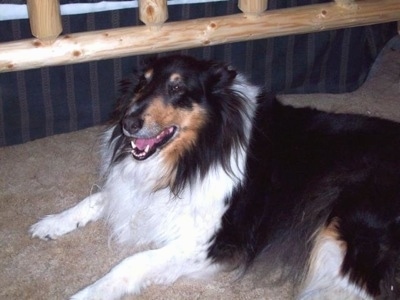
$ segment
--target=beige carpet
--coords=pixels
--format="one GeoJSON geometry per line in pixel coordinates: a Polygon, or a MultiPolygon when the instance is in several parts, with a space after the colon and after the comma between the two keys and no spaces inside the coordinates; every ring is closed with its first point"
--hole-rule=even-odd
{"type": "MultiPolygon", "coordinates": [[[[91,224],[56,241],[45,242],[37,239],[31,239],[27,230],[40,216],[60,211],[74,204],[87,195],[96,183],[97,149],[96,139],[100,129],[96,127],[81,131],[47,138],[20,145],[0,148],[0,299],[64,299],[101,276],[133,249],[119,249],[112,245],[108,245],[107,230],[102,223],[91,224]]],[[[396,37],[388,44],[375,64],[368,80],[360,89],[350,94],[334,95],[288,95],[283,97],[283,101],[296,103],[296,105],[313,105],[319,108],[337,112],[342,111],[356,112],[400,121],[400,38],[396,37]]],[[[136,299],[290,299],[290,284],[280,285],[261,278],[255,273],[251,273],[236,282],[232,274],[223,274],[214,280],[206,282],[198,282],[182,279],[172,286],[152,286],[136,299]]]]}

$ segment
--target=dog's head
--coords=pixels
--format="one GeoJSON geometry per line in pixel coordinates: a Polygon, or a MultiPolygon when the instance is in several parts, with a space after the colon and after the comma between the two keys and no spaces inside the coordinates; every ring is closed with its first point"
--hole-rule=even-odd
{"type": "Polygon", "coordinates": [[[160,152],[169,159],[174,161],[186,150],[190,148],[195,144],[201,129],[209,120],[212,113],[210,100],[213,94],[217,93],[225,87],[230,85],[236,76],[236,72],[223,65],[205,61],[200,61],[190,57],[182,56],[168,56],[150,62],[137,79],[130,96],[119,109],[120,121],[123,134],[132,146],[131,153],[136,160],[145,160],[160,152]]]}
{"type": "Polygon", "coordinates": [[[178,55],[164,57],[150,61],[143,70],[121,85],[122,95],[114,115],[113,131],[108,143],[113,149],[111,165],[121,161],[131,154],[136,161],[147,161],[157,157],[156,165],[160,168],[158,174],[161,178],[155,189],[168,186],[176,196],[187,184],[206,177],[210,169],[221,168],[234,178],[243,166],[238,166],[243,157],[248,145],[256,103],[260,92],[259,88],[248,83],[244,77],[225,64],[196,59],[191,57],[178,55]]]}

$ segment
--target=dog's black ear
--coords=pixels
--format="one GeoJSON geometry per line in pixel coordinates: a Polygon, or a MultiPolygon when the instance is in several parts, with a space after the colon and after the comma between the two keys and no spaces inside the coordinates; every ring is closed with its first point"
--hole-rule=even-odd
{"type": "Polygon", "coordinates": [[[216,63],[212,64],[210,68],[208,68],[207,75],[207,81],[208,85],[213,91],[217,91],[225,88],[230,86],[237,75],[237,71],[232,68],[231,66],[223,64],[214,64],[216,63]]]}
{"type": "Polygon", "coordinates": [[[140,66],[142,70],[146,69],[150,67],[156,62],[159,57],[157,55],[151,54],[150,55],[146,55],[142,57],[142,59],[140,63],[140,66]]]}

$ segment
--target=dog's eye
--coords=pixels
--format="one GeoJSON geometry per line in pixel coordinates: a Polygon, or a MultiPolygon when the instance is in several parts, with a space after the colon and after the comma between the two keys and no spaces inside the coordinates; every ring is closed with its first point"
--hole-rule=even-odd
{"type": "Polygon", "coordinates": [[[184,87],[182,83],[172,83],[169,87],[169,92],[173,94],[182,94],[184,91],[184,87]]]}

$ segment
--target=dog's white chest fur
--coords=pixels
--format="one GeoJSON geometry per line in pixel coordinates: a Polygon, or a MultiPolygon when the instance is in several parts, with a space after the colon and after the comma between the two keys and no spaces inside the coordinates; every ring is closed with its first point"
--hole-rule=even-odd
{"type": "Polygon", "coordinates": [[[109,174],[102,193],[106,204],[104,215],[111,226],[113,231],[113,237],[119,242],[125,242],[137,244],[149,244],[156,247],[162,246],[169,242],[186,236],[190,239],[195,239],[197,243],[207,243],[210,233],[215,233],[220,226],[221,217],[226,209],[225,200],[232,190],[236,180],[227,174],[222,168],[217,166],[205,178],[190,186],[185,187],[183,191],[177,196],[173,195],[168,187],[154,191],[154,187],[163,175],[161,159],[159,156],[145,162],[137,162],[131,157],[127,157],[120,163],[114,166],[109,174]]]}

